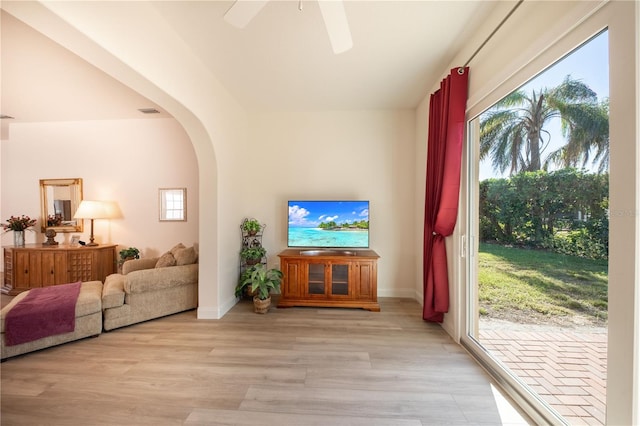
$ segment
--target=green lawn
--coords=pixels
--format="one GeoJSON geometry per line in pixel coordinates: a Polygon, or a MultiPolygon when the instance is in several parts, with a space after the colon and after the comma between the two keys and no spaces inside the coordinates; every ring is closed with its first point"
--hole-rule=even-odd
{"type": "Polygon", "coordinates": [[[545,318],[560,320],[578,316],[594,324],[602,324],[606,322],[608,301],[607,291],[608,283],[608,262],[604,260],[592,260],[538,250],[507,247],[491,244],[480,244],[479,253],[479,296],[481,317],[498,318],[521,322],[537,322],[545,318]]]}

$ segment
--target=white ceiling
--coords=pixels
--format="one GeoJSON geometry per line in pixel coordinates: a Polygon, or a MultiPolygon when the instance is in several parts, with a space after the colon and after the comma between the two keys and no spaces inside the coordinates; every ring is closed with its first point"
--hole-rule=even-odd
{"type": "MultiPolygon", "coordinates": [[[[219,79],[246,107],[254,109],[379,109],[415,108],[434,82],[444,77],[443,70],[465,42],[464,38],[481,23],[497,3],[488,1],[362,1],[345,0],[344,5],[353,40],[353,49],[341,54],[334,55],[316,0],[302,0],[303,11],[298,10],[298,1],[283,1],[271,0],[243,30],[224,22],[223,17],[234,1],[154,2],[155,6],[169,23],[219,79]]],[[[474,49],[482,40],[473,40],[474,49]]]]}
{"type": "MultiPolygon", "coordinates": [[[[159,1],[151,3],[200,59],[239,102],[249,110],[280,109],[310,110],[383,109],[413,109],[445,74],[447,66],[466,42],[475,49],[483,40],[467,40],[499,2],[489,1],[379,1],[345,0],[345,9],[355,47],[339,56],[333,53],[316,0],[302,0],[303,10],[298,10],[298,1],[271,0],[244,29],[235,28],[222,19],[234,1],[159,1]]],[[[142,117],[137,108],[158,107],[11,16],[2,12],[2,85],[0,113],[16,117],[10,122],[29,121],[35,122],[142,117]]],[[[11,120],[2,120],[3,128],[11,120]]]]}

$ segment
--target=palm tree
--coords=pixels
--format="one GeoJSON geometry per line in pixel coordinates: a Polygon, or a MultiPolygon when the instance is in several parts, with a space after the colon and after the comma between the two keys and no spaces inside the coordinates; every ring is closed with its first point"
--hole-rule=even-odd
{"type": "Polygon", "coordinates": [[[576,114],[575,121],[568,123],[562,128],[563,134],[567,140],[567,144],[550,154],[547,159],[546,164],[553,163],[566,168],[571,167],[586,166],[590,159],[592,152],[594,155],[591,164],[597,167],[598,174],[608,171],[609,165],[609,98],[597,104],[580,105],[580,114],[576,114]]]}
{"type": "Polygon", "coordinates": [[[596,147],[596,160],[608,160],[608,115],[602,113],[609,110],[597,102],[597,95],[584,83],[567,76],[559,86],[532,91],[530,95],[520,90],[513,92],[494,105],[492,109],[481,116],[480,129],[480,161],[490,156],[494,170],[504,174],[508,167],[510,176],[522,171],[537,171],[547,167],[550,162],[569,164],[575,164],[581,160],[588,161],[591,147],[596,147]],[[553,117],[561,120],[564,135],[569,141],[562,149],[554,152],[544,163],[541,158],[551,139],[550,132],[544,128],[553,117]]]}

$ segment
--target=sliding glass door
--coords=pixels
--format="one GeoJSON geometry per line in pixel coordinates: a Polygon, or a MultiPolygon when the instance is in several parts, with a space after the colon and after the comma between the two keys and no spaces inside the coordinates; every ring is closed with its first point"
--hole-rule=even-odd
{"type": "Polygon", "coordinates": [[[466,332],[461,341],[512,393],[513,398],[530,408],[529,413],[539,422],[605,424],[607,357],[609,209],[609,114],[608,32],[604,30],[471,120],[468,127],[467,220],[466,256],[467,298],[466,332]]]}

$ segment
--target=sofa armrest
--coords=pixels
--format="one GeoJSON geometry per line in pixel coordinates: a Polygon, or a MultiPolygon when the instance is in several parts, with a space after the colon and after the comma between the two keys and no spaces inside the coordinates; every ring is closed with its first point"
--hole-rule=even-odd
{"type": "Polygon", "coordinates": [[[145,270],[154,268],[159,258],[157,257],[151,257],[153,258],[148,258],[134,259],[126,261],[122,266],[122,274],[126,275],[131,272],[139,270],[145,270]]]}
{"type": "Polygon", "coordinates": [[[120,274],[112,274],[106,277],[102,291],[102,309],[112,308],[122,306],[124,303],[125,295],[124,288],[125,276],[120,274]]]}
{"type": "Polygon", "coordinates": [[[124,285],[124,291],[128,294],[144,293],[150,291],[155,291],[169,288],[197,283],[198,279],[198,264],[192,264],[188,265],[176,266],[133,271],[126,275],[124,285]]]}

